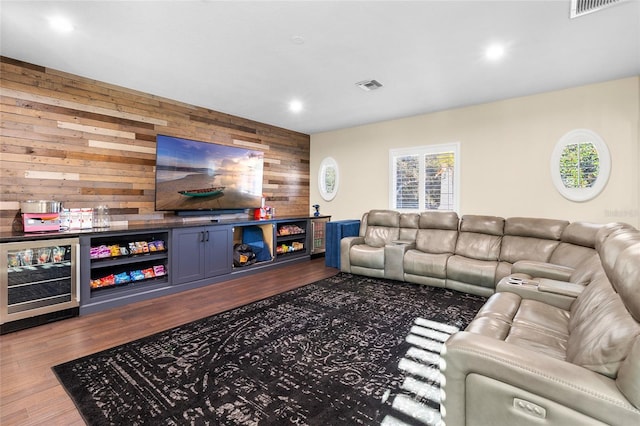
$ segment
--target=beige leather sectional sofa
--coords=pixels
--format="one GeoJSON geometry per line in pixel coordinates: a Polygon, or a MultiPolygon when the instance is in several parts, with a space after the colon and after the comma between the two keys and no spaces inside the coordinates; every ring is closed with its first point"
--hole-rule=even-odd
{"type": "Polygon", "coordinates": [[[454,334],[445,344],[442,351],[443,392],[441,407],[446,425],[640,425],[640,231],[628,225],[618,223],[603,225],[534,218],[507,218],[467,215],[460,218],[452,212],[426,212],[419,214],[403,214],[387,210],[373,210],[363,216],[359,237],[345,237],[341,242],[341,269],[346,272],[453,289],[490,297],[466,330],[454,334]]]}

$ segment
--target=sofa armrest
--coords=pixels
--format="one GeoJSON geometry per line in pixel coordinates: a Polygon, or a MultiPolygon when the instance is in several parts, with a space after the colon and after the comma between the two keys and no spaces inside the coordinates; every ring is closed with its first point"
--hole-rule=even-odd
{"type": "Polygon", "coordinates": [[[358,244],[364,244],[365,239],[361,236],[353,236],[351,237],[345,237],[341,239],[340,244],[340,268],[342,272],[351,273],[350,252],[351,247],[358,244]]]}
{"type": "Polygon", "coordinates": [[[528,417],[527,407],[536,407],[536,415],[544,414],[546,425],[607,423],[612,424],[640,424],[640,414],[617,388],[614,380],[577,365],[496,339],[468,332],[458,332],[447,340],[442,350],[443,393],[442,404],[447,426],[482,424],[489,419],[502,419],[501,424],[537,424],[542,419],[528,417]],[[466,417],[471,411],[473,416],[466,417]]]}
{"type": "Polygon", "coordinates": [[[384,252],[384,274],[385,278],[401,281],[404,281],[404,271],[403,262],[404,256],[407,251],[416,247],[415,241],[401,240],[397,240],[389,244],[385,245],[384,252]]]}
{"type": "Polygon", "coordinates": [[[583,285],[574,283],[556,280],[542,278],[538,280],[538,289],[540,292],[557,294],[566,296],[576,298],[581,294],[585,287],[583,285]]]}
{"type": "Polygon", "coordinates": [[[562,281],[543,279],[534,280],[513,278],[513,275],[502,279],[496,286],[496,292],[510,292],[519,295],[521,298],[539,301],[565,310],[570,310],[571,305],[575,300],[577,296],[572,294],[575,293],[574,284],[562,281]],[[539,282],[546,282],[549,283],[541,287],[539,282]],[[562,291],[563,286],[567,291],[562,291]]]}
{"type": "Polygon", "coordinates": [[[513,264],[511,270],[512,273],[520,273],[527,274],[535,278],[545,278],[564,281],[569,281],[569,280],[575,268],[543,262],[522,260],[523,261],[518,261],[513,264]]]}

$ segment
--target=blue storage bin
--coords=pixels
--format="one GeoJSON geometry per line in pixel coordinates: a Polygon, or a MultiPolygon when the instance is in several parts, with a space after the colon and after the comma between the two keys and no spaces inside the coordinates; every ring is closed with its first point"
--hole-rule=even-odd
{"type": "Polygon", "coordinates": [[[360,220],[342,220],[340,221],[333,221],[327,222],[325,230],[326,236],[325,246],[326,250],[325,255],[325,265],[328,267],[334,267],[340,269],[340,240],[345,237],[354,236],[359,236],[360,220]]]}

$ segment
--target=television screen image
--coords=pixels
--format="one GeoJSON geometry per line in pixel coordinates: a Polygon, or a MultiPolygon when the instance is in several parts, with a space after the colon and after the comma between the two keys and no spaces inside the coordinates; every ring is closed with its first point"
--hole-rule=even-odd
{"type": "Polygon", "coordinates": [[[257,208],[261,206],[262,194],[264,153],[260,151],[191,140],[162,135],[157,135],[155,208],[159,211],[236,210],[257,208]]]}

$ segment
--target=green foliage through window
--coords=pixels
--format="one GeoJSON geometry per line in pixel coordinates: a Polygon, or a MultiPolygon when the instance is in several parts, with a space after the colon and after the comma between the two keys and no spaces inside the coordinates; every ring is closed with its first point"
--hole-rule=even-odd
{"type": "Polygon", "coordinates": [[[560,161],[560,174],[563,185],[567,188],[591,188],[597,180],[599,169],[599,157],[598,152],[594,144],[590,142],[583,142],[585,143],[570,144],[565,147],[561,154],[560,161]]]}

